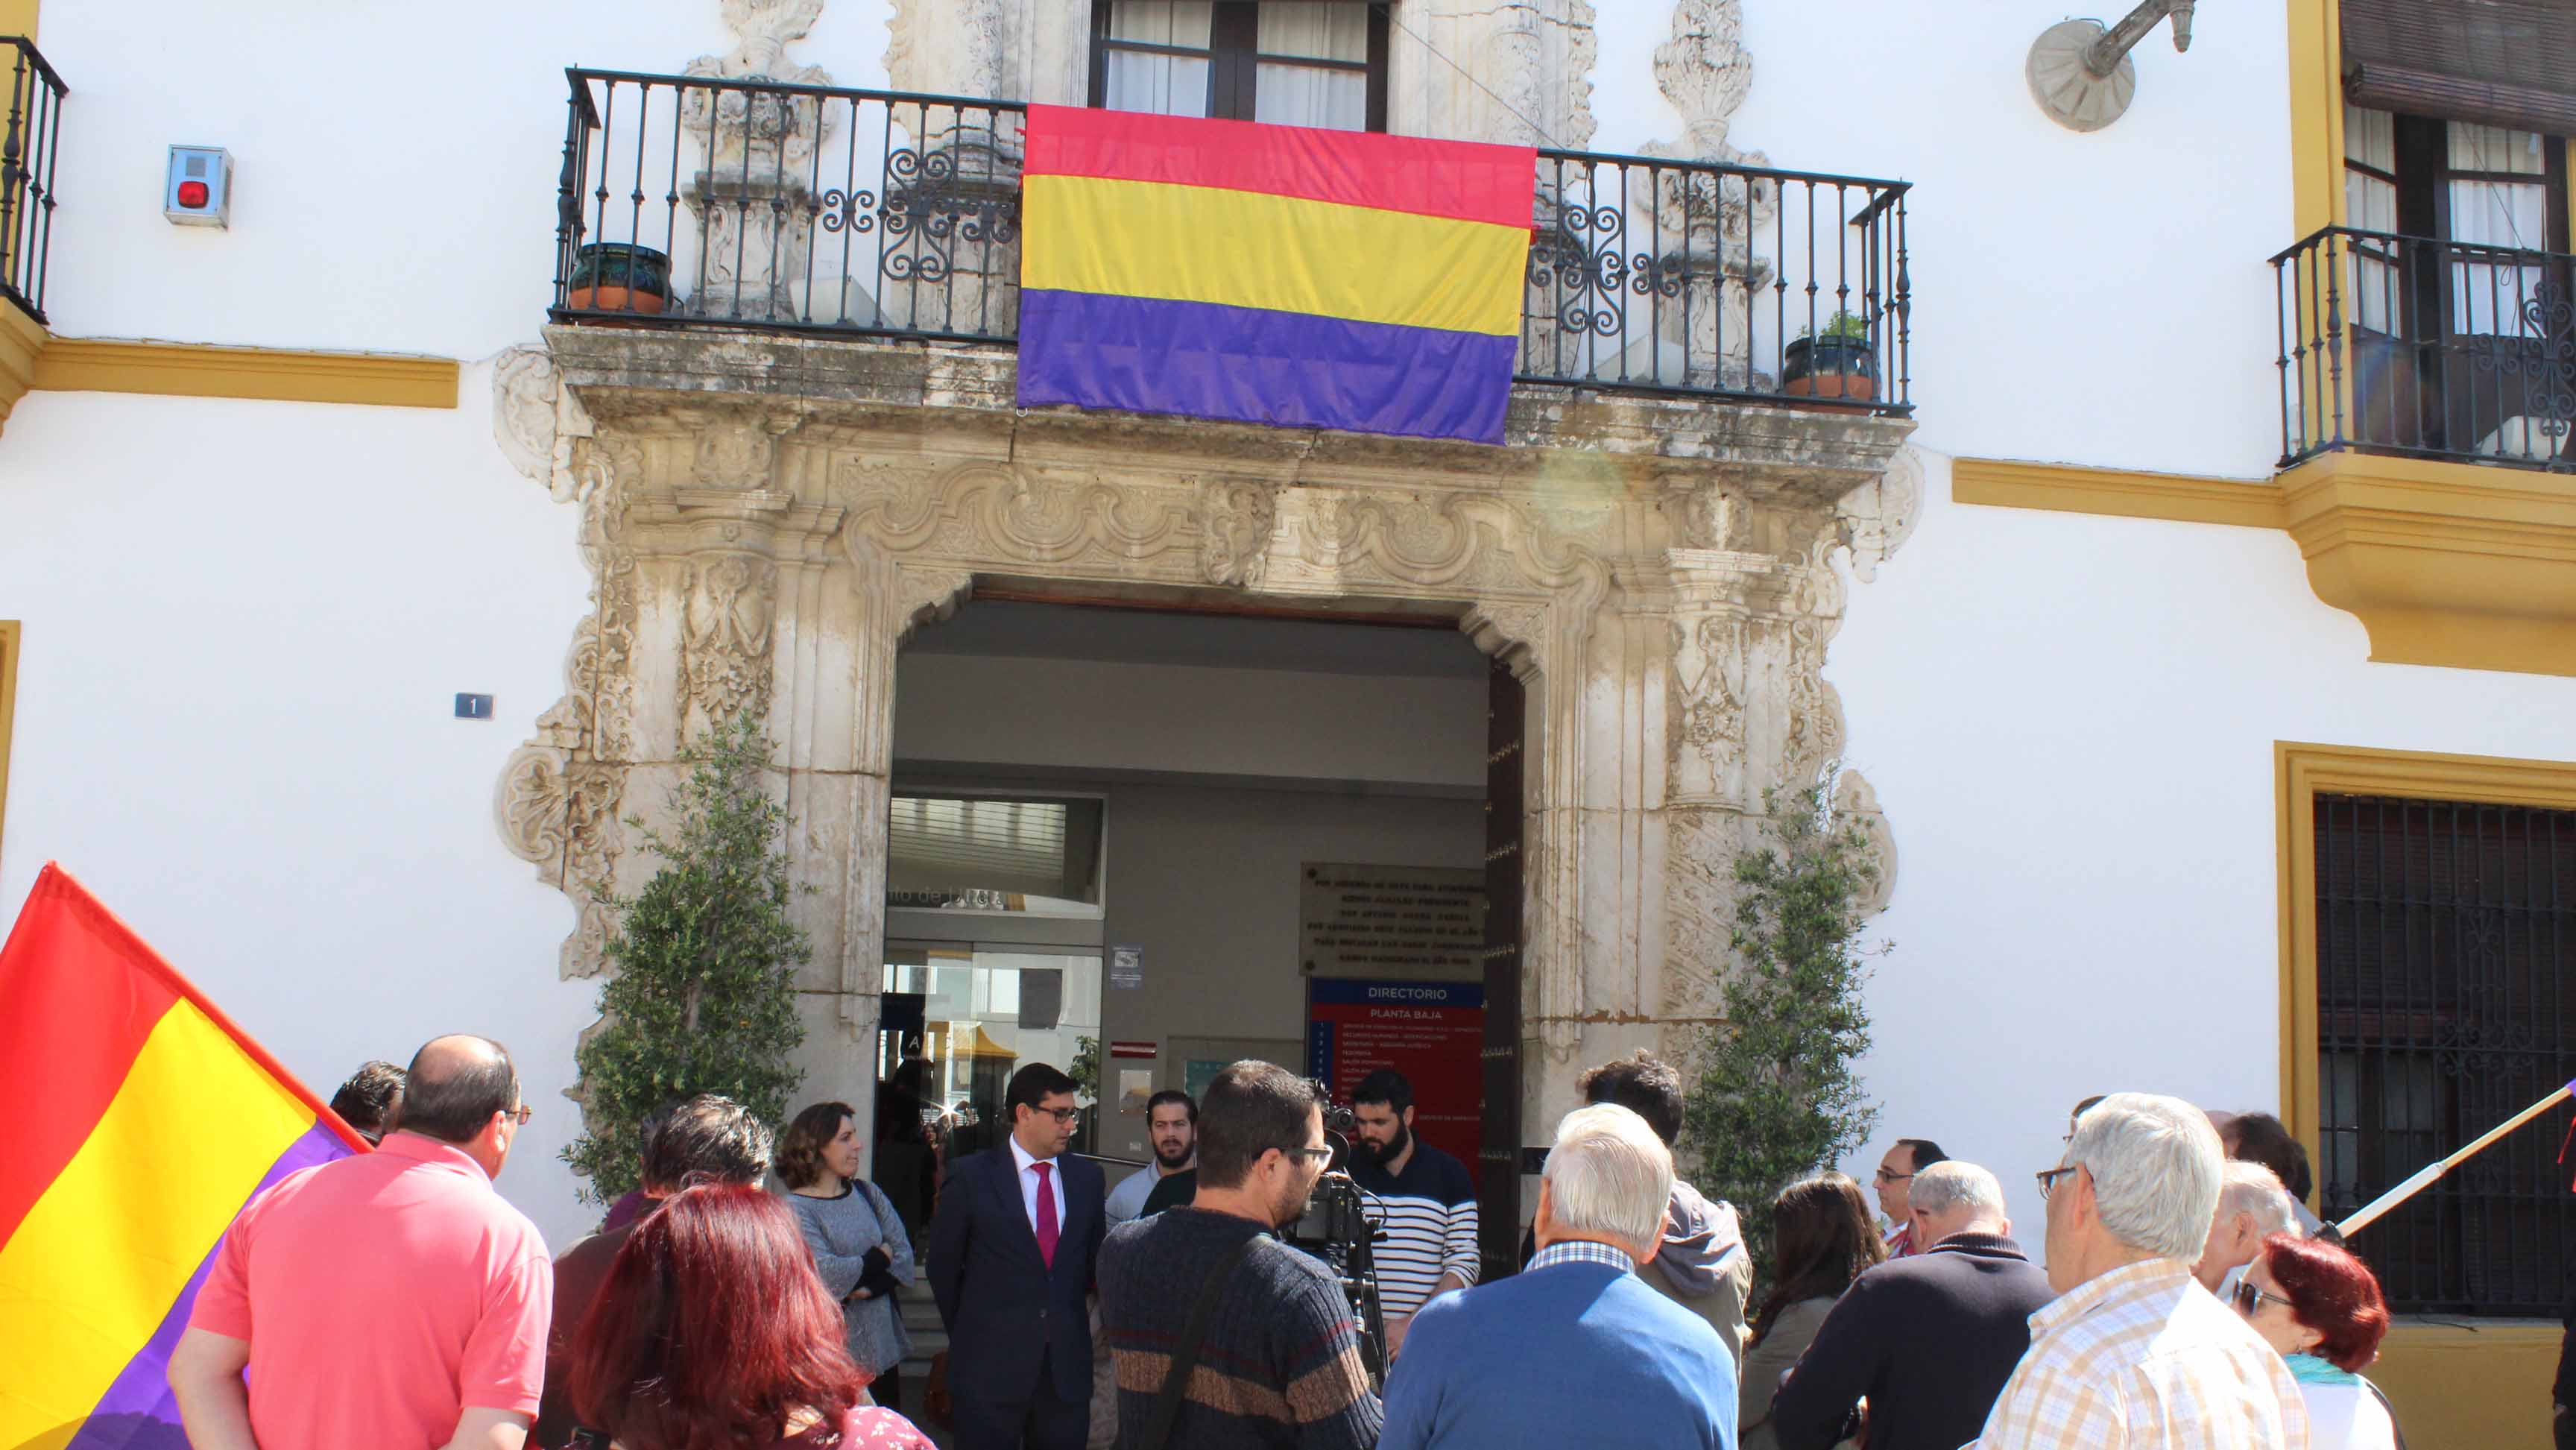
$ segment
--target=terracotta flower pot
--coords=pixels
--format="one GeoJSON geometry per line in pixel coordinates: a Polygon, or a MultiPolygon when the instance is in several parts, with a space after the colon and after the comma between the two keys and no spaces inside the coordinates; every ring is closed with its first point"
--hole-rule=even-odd
{"type": "Polygon", "coordinates": [[[572,310],[592,310],[655,314],[665,310],[669,302],[669,260],[658,250],[625,243],[594,243],[580,247],[566,293],[565,306],[572,310]]]}
{"type": "Polygon", "coordinates": [[[1793,339],[1784,349],[1781,392],[1788,395],[1865,401],[1875,399],[1877,378],[1874,351],[1866,338],[1844,336],[1793,339]]]}

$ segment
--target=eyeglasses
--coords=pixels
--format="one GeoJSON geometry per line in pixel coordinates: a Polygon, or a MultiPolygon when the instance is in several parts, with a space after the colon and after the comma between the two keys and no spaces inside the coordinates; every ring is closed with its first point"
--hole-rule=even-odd
{"type": "Polygon", "coordinates": [[[506,1115],[512,1118],[518,1126],[524,1127],[533,1117],[533,1106],[523,1104],[514,1109],[506,1111],[506,1115]]]}
{"type": "Polygon", "coordinates": [[[1081,1118],[1083,1111],[1079,1106],[1059,1109],[1049,1109],[1039,1108],[1034,1110],[1052,1117],[1060,1124],[1071,1125],[1081,1118]]]}
{"type": "Polygon", "coordinates": [[[2067,1165],[2047,1170],[2040,1171],[2035,1175],[2043,1202],[2052,1196],[2058,1180],[2077,1171],[2078,1165],[2067,1165]]]}
{"type": "Polygon", "coordinates": [[[2231,1302],[2240,1314],[2250,1319],[2258,1313],[2262,1303],[2269,1300],[2295,1312],[2295,1305],[2285,1297],[2263,1290],[2249,1278],[2239,1280],[2230,1295],[2231,1302]]]}
{"type": "Polygon", "coordinates": [[[1875,1182],[1885,1184],[1904,1181],[1917,1175],[1913,1173],[1895,1174],[1882,1167],[1875,1171],[1874,1178],[1875,1182]]]}
{"type": "Polygon", "coordinates": [[[1301,1157],[1329,1163],[1333,1150],[1328,1146],[1325,1147],[1303,1147],[1287,1150],[1301,1157]]]}

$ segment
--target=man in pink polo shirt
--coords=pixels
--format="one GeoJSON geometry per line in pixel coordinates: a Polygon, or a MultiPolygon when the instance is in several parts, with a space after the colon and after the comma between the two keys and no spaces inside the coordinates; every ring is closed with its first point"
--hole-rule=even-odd
{"type": "Polygon", "coordinates": [[[194,1450],[434,1450],[520,1450],[540,1401],[551,1298],[550,1263],[537,1228],[496,1193],[491,1184],[528,1115],[507,1050],[483,1037],[449,1036],[425,1044],[409,1066],[401,1124],[372,1153],[323,1165],[284,1179],[243,1212],[227,1232],[170,1362],[169,1378],[194,1450]]]}

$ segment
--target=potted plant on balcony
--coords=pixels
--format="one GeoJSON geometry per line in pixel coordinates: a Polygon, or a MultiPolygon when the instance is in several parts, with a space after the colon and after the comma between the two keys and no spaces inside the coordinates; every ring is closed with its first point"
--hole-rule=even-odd
{"type": "Polygon", "coordinates": [[[1872,400],[1876,393],[1876,361],[1869,320],[1839,309],[1819,333],[1807,329],[1784,347],[1781,391],[1789,395],[1858,400],[1872,400]]]}
{"type": "Polygon", "coordinates": [[[579,247],[564,302],[572,310],[596,310],[654,314],[665,310],[670,298],[669,259],[663,252],[631,243],[599,242],[579,247]]]}

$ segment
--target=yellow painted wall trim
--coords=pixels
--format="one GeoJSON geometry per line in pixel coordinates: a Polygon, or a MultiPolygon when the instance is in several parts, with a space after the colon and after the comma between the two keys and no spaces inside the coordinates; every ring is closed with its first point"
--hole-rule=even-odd
{"type": "Polygon", "coordinates": [[[39,0],[0,0],[0,35],[20,35],[32,40],[38,39],[39,0]]]}
{"type": "Polygon", "coordinates": [[[2390,1397],[2403,1432],[2413,1445],[2501,1450],[2549,1450],[2551,1392],[2564,1328],[2547,1321],[2509,1320],[2465,1322],[2399,1319],[2383,1341],[2380,1361],[2364,1373],[2390,1397]]]}
{"type": "Polygon", "coordinates": [[[17,670],[23,634],[21,621],[0,620],[0,837],[5,837],[5,817],[17,670]]]}
{"type": "MultiPolygon", "coordinates": [[[[2321,1165],[2313,801],[2320,794],[2356,794],[2576,809],[2576,763],[2276,741],[2281,1116],[2321,1165]]],[[[2504,1320],[2461,1321],[2406,1318],[2393,1325],[2370,1377],[2388,1393],[2411,1444],[2503,1450],[2544,1450],[2551,1444],[2549,1406],[2562,1328],[2546,1321],[2504,1320]]],[[[2366,1234],[2359,1245],[2366,1257],[2372,1247],[2366,1234]]]]}
{"type": "Polygon", "coordinates": [[[2342,72],[2340,58],[2340,0],[2287,0],[2292,193],[2296,234],[2301,238],[2344,220],[2342,72]]]}
{"type": "Polygon", "coordinates": [[[2279,476],[2287,528],[2300,545],[2317,597],[2360,618],[2370,635],[2373,661],[2576,675],[2576,493],[2562,476],[2531,470],[2457,462],[2382,457],[2346,452],[2321,456],[2279,476]]]}
{"type": "Polygon", "coordinates": [[[2283,526],[2280,489],[2267,482],[1978,458],[1958,458],[1952,466],[1952,497],[1959,503],[2042,509],[2100,515],[2275,528],[2283,526]]]}
{"type": "Polygon", "coordinates": [[[388,354],[283,350],[148,341],[56,338],[47,345],[36,365],[33,385],[36,389],[442,408],[457,406],[459,365],[454,359],[388,354]]]}
{"type": "Polygon", "coordinates": [[[0,427],[4,425],[15,404],[33,386],[39,357],[50,339],[46,330],[13,304],[0,303],[0,427]]]}

